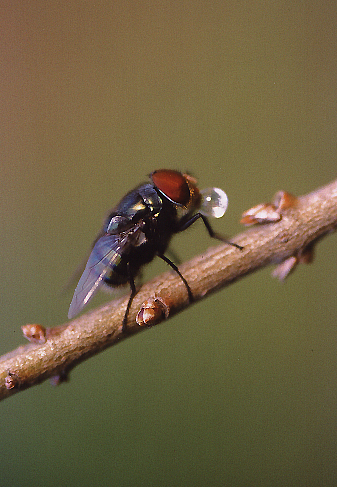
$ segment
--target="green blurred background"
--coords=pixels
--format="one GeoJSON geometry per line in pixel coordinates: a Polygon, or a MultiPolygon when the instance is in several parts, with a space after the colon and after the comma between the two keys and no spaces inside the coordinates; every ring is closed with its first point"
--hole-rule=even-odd
{"type": "MultiPolygon", "coordinates": [[[[268,199],[282,188],[300,196],[336,178],[337,104],[337,2],[133,1],[62,1],[30,2],[20,0],[1,4],[1,176],[0,180],[1,264],[1,310],[0,345],[2,354],[23,343],[20,327],[27,322],[52,326],[65,322],[72,291],[61,297],[60,291],[88,250],[106,212],[129,190],[144,180],[149,172],[162,167],[188,170],[198,177],[201,187],[221,186],[229,195],[228,214],[214,226],[230,236],[242,230],[238,223],[242,210],[268,199]]],[[[337,486],[337,377],[336,234],[320,242],[313,266],[302,266],[283,285],[270,277],[271,267],[246,278],[167,322],[128,340],[81,365],[72,372],[70,382],[54,389],[48,382],[1,402],[1,486],[80,486],[103,485],[130,486],[337,486]]],[[[185,260],[212,245],[200,223],[173,241],[173,249],[185,260]]],[[[147,268],[143,279],[167,269],[160,260],[147,268]]],[[[93,306],[108,299],[99,295],[93,306]]]]}

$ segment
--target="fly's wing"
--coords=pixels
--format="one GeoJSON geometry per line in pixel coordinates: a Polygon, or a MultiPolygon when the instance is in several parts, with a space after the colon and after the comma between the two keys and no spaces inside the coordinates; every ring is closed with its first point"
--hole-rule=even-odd
{"type": "Polygon", "coordinates": [[[118,240],[115,235],[105,235],[99,238],[94,245],[82,275],[75,290],[74,295],[69,308],[68,317],[70,319],[77,315],[89,301],[102,283],[102,281],[112,266],[117,265],[121,258],[120,253],[128,247],[128,240],[127,235],[124,239],[118,240]]]}
{"type": "Polygon", "coordinates": [[[63,294],[69,291],[74,286],[76,282],[78,282],[86,266],[86,264],[93,249],[96,243],[99,239],[100,238],[106,234],[101,232],[100,233],[96,238],[93,243],[90,250],[88,251],[86,256],[79,264],[63,287],[62,291],[61,289],[61,294],[63,294]]]}

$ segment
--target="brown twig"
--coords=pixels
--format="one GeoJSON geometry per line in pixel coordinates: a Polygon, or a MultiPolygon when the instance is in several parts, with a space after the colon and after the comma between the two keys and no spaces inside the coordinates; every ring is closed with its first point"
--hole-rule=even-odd
{"type": "MultiPolygon", "coordinates": [[[[45,330],[37,325],[29,325],[24,328],[24,333],[33,343],[18,348],[0,358],[0,399],[4,398],[50,378],[57,383],[66,379],[68,372],[79,363],[102,350],[144,329],[144,325],[153,325],[181,311],[190,305],[185,287],[180,278],[173,272],[169,271],[142,286],[135,298],[130,309],[127,334],[122,332],[122,322],[128,297],[115,300],[64,325],[45,330]]],[[[304,258],[317,240],[337,228],[337,180],[322,188],[294,200],[289,208],[282,208],[280,221],[253,227],[238,236],[234,241],[244,247],[243,252],[224,244],[211,248],[205,253],[180,266],[180,270],[190,285],[195,301],[201,300],[209,294],[260,268],[272,263],[276,263],[310,261],[304,258]]],[[[286,275],[284,268],[279,275],[286,275]]]]}

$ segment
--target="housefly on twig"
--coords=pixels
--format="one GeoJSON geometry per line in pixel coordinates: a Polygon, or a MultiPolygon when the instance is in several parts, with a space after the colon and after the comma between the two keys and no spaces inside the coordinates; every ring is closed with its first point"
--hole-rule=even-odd
{"type": "Polygon", "coordinates": [[[135,279],[141,267],[157,256],[163,260],[179,275],[185,286],[191,301],[193,297],[190,287],[176,265],[164,254],[173,235],[185,230],[197,220],[202,219],[210,236],[241,249],[243,248],[214,232],[207,218],[209,216],[220,218],[226,211],[228,202],[226,194],[220,188],[212,188],[200,191],[194,178],[175,170],[161,169],[150,174],[150,182],[142,184],[128,193],[111,212],[105,222],[102,230],[95,242],[82,275],[75,290],[68,314],[68,318],[72,318],[78,314],[101,286],[106,285],[114,288],[129,283],[131,290],[123,321],[123,330],[125,330],[129,310],[136,292],[135,279]]]}

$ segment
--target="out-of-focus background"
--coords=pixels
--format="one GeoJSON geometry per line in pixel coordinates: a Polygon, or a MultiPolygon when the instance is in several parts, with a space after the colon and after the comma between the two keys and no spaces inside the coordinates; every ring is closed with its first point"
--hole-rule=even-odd
{"type": "MultiPolygon", "coordinates": [[[[198,177],[201,187],[220,186],[228,192],[230,206],[224,219],[215,222],[216,229],[230,236],[242,230],[238,223],[242,211],[271,197],[282,188],[300,196],[336,178],[337,105],[336,2],[135,1],[31,2],[20,0],[3,4],[1,9],[0,214],[1,233],[0,352],[5,353],[23,343],[20,326],[29,322],[52,326],[65,322],[72,293],[60,295],[66,281],[86,255],[107,211],[129,190],[146,179],[147,174],[158,167],[188,170],[198,177]]],[[[1,485],[85,486],[98,485],[135,486],[335,486],[337,481],[337,377],[336,234],[318,244],[314,265],[300,267],[283,285],[270,277],[271,267],[242,280],[162,325],[151,329],[87,361],[72,372],[70,382],[54,389],[48,382],[1,402],[1,485]]],[[[212,245],[202,224],[198,224],[173,240],[173,249],[184,261],[212,245]]],[[[152,263],[144,273],[144,279],[167,269],[161,261],[152,263]]],[[[100,294],[91,306],[110,299],[100,294]]]]}

